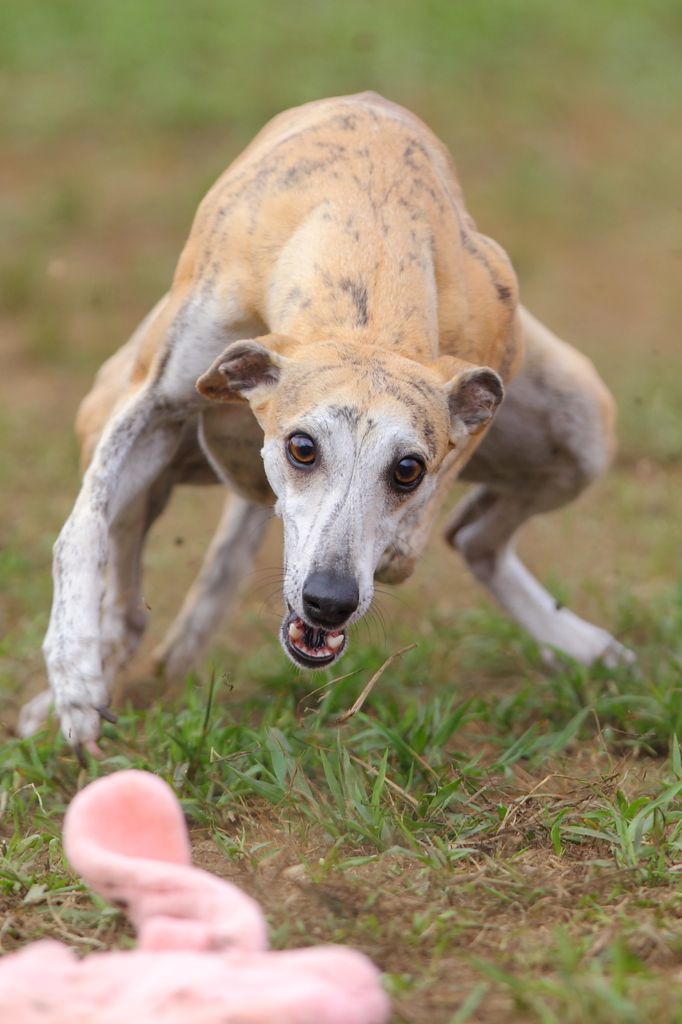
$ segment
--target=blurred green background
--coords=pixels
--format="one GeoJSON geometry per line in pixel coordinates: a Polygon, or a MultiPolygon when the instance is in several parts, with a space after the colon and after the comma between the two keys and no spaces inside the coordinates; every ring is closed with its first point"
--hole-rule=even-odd
{"type": "MultiPolygon", "coordinates": [[[[20,702],[46,686],[40,649],[51,598],[50,549],[79,489],[74,414],[100,363],[119,346],[167,287],[197,204],[208,187],[270,116],[287,107],[328,95],[374,89],[417,112],[453,150],[470,211],[481,229],[507,248],[519,274],[522,298],[535,314],[592,358],[619,401],[621,449],[614,469],[577,503],[527,525],[520,540],[521,555],[558,600],[612,631],[639,655],[639,671],[545,673],[532,642],[495,610],[436,534],[413,578],[392,597],[381,595],[385,624],[366,618],[358,627],[341,671],[358,670],[337,698],[345,706],[387,655],[416,641],[419,647],[384,673],[367,704],[374,721],[394,724],[424,754],[448,703],[474,697],[472,720],[455,741],[483,763],[504,751],[506,769],[528,749],[561,751],[563,779],[608,771],[591,804],[576,800],[576,816],[612,797],[614,784],[656,788],[669,769],[622,756],[666,751],[672,732],[681,735],[682,593],[678,581],[682,531],[682,0],[0,0],[0,740],[10,736],[20,702]]],[[[592,873],[589,845],[554,859],[562,809],[549,839],[538,829],[526,862],[503,828],[543,783],[515,764],[513,787],[465,804],[485,855],[472,876],[430,873],[418,862],[399,894],[400,914],[382,902],[377,918],[338,918],[311,900],[307,934],[302,909],[252,870],[274,923],[276,944],[346,940],[370,950],[407,990],[416,977],[410,1020],[469,1020],[468,999],[485,993],[459,951],[471,945],[487,985],[505,962],[513,1001],[485,1004],[475,1019],[661,1023],[679,1019],[679,873],[664,875],[659,810],[652,819],[647,890],[627,889],[639,876],[603,841],[598,857],[615,856],[612,874],[592,873]],[[558,963],[557,1014],[536,999],[558,963]],[[639,1010],[626,1000],[630,971],[651,988],[639,1010]],[[581,974],[586,931],[599,937],[581,974]],[[449,938],[476,920],[476,940],[449,938]],[[550,935],[561,920],[560,957],[550,935]],[[614,987],[598,973],[611,962],[614,987]],[[623,930],[631,942],[606,948],[623,930]]],[[[228,674],[226,729],[202,748],[208,773],[185,772],[186,738],[198,752],[206,738],[202,688],[137,719],[125,714],[117,734],[105,727],[109,766],[140,762],[175,777],[179,793],[213,812],[215,768],[207,762],[209,745],[232,743],[256,761],[267,756],[233,721],[257,718],[265,707],[293,744],[298,699],[317,684],[294,672],[277,643],[276,586],[267,584],[282,555],[275,522],[258,567],[197,678],[207,681],[209,661],[228,674]]],[[[4,877],[5,943],[51,934],[105,937],[101,907],[50,902],[42,918],[37,893],[66,879],[50,838],[36,801],[52,816],[77,776],[52,727],[37,749],[8,742],[1,758],[8,808],[0,832],[4,877]],[[12,826],[26,839],[8,847],[12,826]],[[24,889],[12,880],[31,870],[24,889]]],[[[144,654],[162,637],[199,566],[221,506],[220,488],[182,488],[153,531],[146,555],[145,596],[152,610],[149,632],[131,678],[149,681],[144,654]]],[[[629,835],[645,812],[618,793],[618,816],[599,809],[579,822],[629,835]]],[[[389,772],[421,798],[434,782],[409,760],[409,782],[393,753],[389,772]]],[[[371,878],[372,899],[398,878],[388,858],[371,878]]],[[[292,750],[318,772],[309,735],[299,730],[292,750]]],[[[263,817],[301,817],[277,792],[277,804],[263,817]]],[[[559,762],[540,753],[528,770],[554,771],[559,762]]],[[[680,868],[677,824],[666,855],[680,868]]],[[[295,856],[317,865],[302,837],[295,856]]],[[[362,742],[350,726],[342,742],[362,742]]]]}
{"type": "Polygon", "coordinates": [[[0,5],[1,121],[3,169],[1,300],[11,334],[21,317],[22,347],[38,360],[94,368],[165,288],[196,205],[206,188],[265,121],[282,109],[314,98],[372,88],[417,111],[449,145],[456,157],[470,208],[481,228],[504,244],[515,262],[526,302],[598,359],[621,398],[625,453],[671,457],[679,453],[682,434],[677,408],[682,391],[678,370],[682,260],[682,4],[677,0],[317,0],[96,0],[24,0],[0,5]]]}
{"type": "MultiPolygon", "coordinates": [[[[417,112],[454,153],[470,209],[479,226],[509,250],[519,275],[523,299],[537,316],[592,357],[619,400],[621,447],[617,472],[584,504],[532,528],[525,546],[536,571],[572,595],[574,605],[609,625],[624,591],[673,578],[680,548],[682,405],[682,4],[677,0],[123,0],[6,0],[0,6],[0,132],[2,139],[0,245],[0,628],[3,677],[10,687],[37,687],[43,672],[37,650],[49,602],[49,548],[75,496],[78,477],[72,418],[98,364],[120,344],[167,287],[196,205],[209,185],[268,118],[286,107],[320,97],[372,88],[417,112]]],[[[186,496],[149,551],[159,592],[152,604],[162,624],[195,570],[217,510],[217,495],[204,491],[186,496]],[[177,530],[187,541],[181,550],[172,543],[177,530]]],[[[460,571],[447,598],[466,605],[479,594],[460,571]]]]}

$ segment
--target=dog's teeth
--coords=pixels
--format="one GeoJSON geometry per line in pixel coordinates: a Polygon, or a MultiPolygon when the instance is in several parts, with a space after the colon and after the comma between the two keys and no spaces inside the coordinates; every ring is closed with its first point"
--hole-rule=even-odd
{"type": "Polygon", "coordinates": [[[334,650],[338,649],[341,645],[344,639],[343,634],[334,635],[328,634],[326,643],[328,647],[334,650]]]}
{"type": "Polygon", "coordinates": [[[300,628],[293,620],[288,627],[288,631],[290,638],[294,641],[300,640],[304,634],[304,630],[300,628]]]}

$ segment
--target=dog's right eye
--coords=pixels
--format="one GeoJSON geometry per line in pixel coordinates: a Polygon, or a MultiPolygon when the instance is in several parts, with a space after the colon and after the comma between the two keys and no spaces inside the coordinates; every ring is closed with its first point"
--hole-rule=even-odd
{"type": "Polygon", "coordinates": [[[299,465],[310,466],[315,462],[316,454],[316,449],[314,441],[306,435],[302,434],[296,434],[289,439],[287,446],[287,451],[292,462],[299,465]]]}
{"type": "Polygon", "coordinates": [[[425,472],[424,464],[418,459],[409,456],[400,460],[394,467],[392,479],[392,483],[395,488],[401,491],[407,491],[415,489],[421,481],[425,472]]]}

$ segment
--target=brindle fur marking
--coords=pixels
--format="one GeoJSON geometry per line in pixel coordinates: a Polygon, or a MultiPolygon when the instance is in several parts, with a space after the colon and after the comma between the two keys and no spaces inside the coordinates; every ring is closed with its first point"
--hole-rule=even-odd
{"type": "MultiPolygon", "coordinates": [[[[507,257],[495,242],[480,234],[466,211],[450,153],[417,117],[371,92],[304,105],[271,120],[202,201],[169,291],[127,343],[102,369],[77,419],[85,471],[81,493],[55,547],[53,608],[44,651],[57,711],[67,739],[96,753],[101,711],[109,702],[109,682],[135,649],[147,618],[139,609],[140,558],[145,534],[177,482],[222,482],[235,491],[199,577],[157,657],[169,676],[181,675],[200,654],[246,571],[262,532],[263,509],[275,504],[285,530],[285,600],[298,616],[306,577],[342,565],[358,584],[357,620],[370,605],[374,578],[397,582],[411,573],[450,484],[460,471],[481,485],[451,517],[446,533],[475,573],[542,645],[566,651],[585,663],[601,656],[612,662],[628,655],[608,634],[557,606],[513,554],[512,535],[525,519],[574,498],[607,465],[613,446],[613,402],[588,361],[553,336],[517,305],[517,284],[507,257]],[[301,472],[286,459],[285,444],[292,431],[309,432],[320,448],[314,472],[301,472]],[[426,474],[415,492],[398,493],[390,485],[390,467],[407,454],[422,460],[426,474]],[[504,381],[508,393],[492,428],[504,381]]],[[[22,729],[29,733],[45,709],[44,697],[25,709],[22,729]]]]}

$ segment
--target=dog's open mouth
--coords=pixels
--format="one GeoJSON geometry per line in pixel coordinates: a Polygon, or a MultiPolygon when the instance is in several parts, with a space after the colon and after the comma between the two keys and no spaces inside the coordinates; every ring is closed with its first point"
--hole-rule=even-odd
{"type": "Polygon", "coordinates": [[[345,649],[347,638],[346,630],[328,630],[311,626],[292,612],[283,620],[281,632],[283,644],[286,652],[297,665],[310,669],[319,669],[325,667],[338,659],[345,649]]]}

